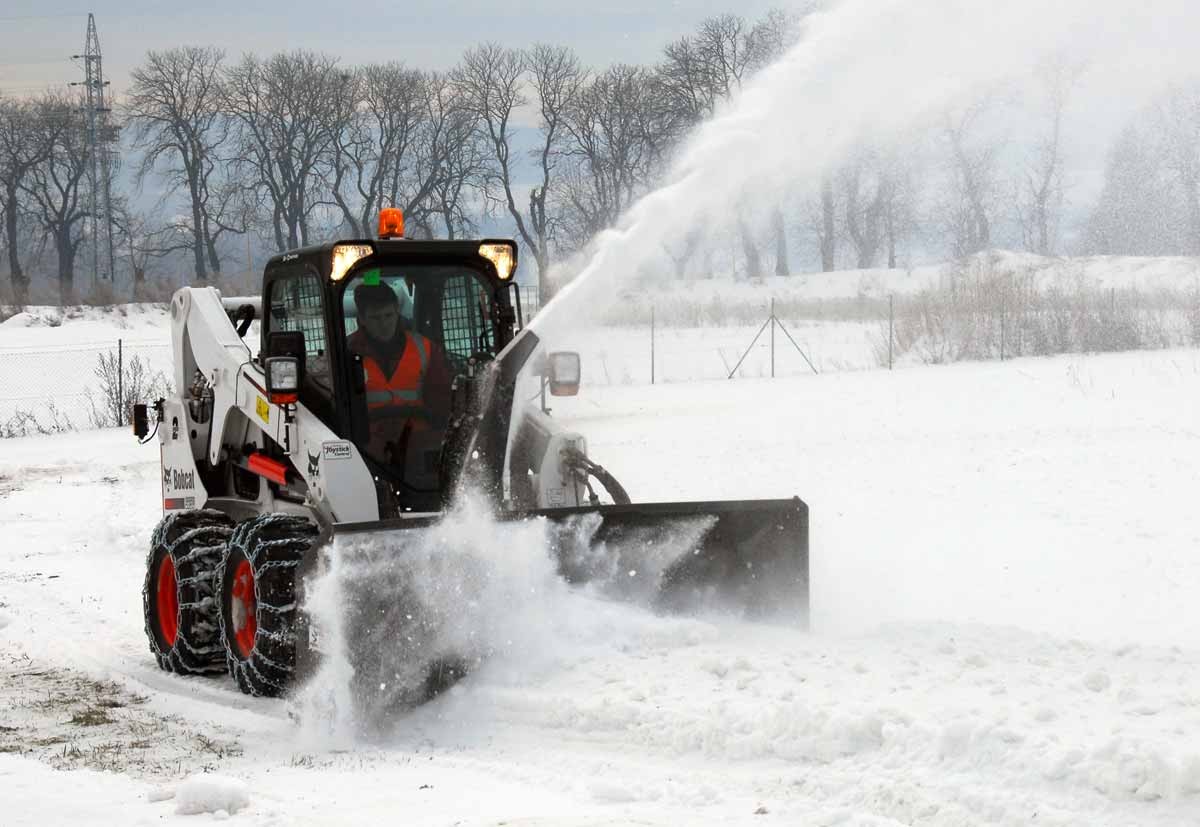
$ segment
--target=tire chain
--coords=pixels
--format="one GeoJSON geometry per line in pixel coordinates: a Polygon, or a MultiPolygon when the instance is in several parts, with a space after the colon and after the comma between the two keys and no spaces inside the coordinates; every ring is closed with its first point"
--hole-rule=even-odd
{"type": "Polygon", "coordinates": [[[279,697],[289,688],[295,670],[297,613],[295,573],[318,533],[317,527],[305,517],[288,514],[267,514],[237,524],[229,540],[228,552],[222,559],[216,575],[217,594],[220,602],[218,616],[220,627],[219,643],[223,646],[228,669],[243,692],[254,696],[279,697]],[[256,636],[249,657],[243,658],[234,650],[232,620],[227,614],[236,565],[242,558],[248,561],[253,572],[256,607],[256,636]]]}
{"type": "Polygon", "coordinates": [[[145,629],[151,651],[162,669],[180,674],[219,674],[226,671],[224,648],[220,635],[219,606],[216,575],[225,555],[226,544],[233,530],[233,522],[223,513],[209,509],[176,512],[169,514],[159,523],[152,538],[143,590],[143,605],[145,629]],[[176,572],[177,596],[177,636],[174,644],[164,648],[159,643],[154,626],[157,615],[156,575],[162,556],[171,556],[176,572]]]}

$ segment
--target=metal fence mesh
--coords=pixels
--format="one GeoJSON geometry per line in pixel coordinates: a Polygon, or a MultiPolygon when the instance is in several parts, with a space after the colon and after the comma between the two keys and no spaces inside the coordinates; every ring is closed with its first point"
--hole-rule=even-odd
{"type": "Polygon", "coordinates": [[[117,412],[135,401],[151,401],[133,398],[140,391],[162,388],[171,378],[171,344],[160,339],[77,343],[67,345],[0,348],[0,436],[14,436],[119,425],[117,412]],[[115,367],[121,371],[123,382],[117,382],[115,367]]]}

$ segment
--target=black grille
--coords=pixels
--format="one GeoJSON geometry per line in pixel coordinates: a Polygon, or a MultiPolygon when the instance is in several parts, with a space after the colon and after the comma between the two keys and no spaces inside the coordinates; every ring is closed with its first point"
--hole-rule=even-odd
{"type": "Polygon", "coordinates": [[[270,330],[299,331],[304,333],[306,354],[310,358],[324,354],[326,347],[324,321],[322,311],[321,288],[319,280],[312,275],[275,281],[272,289],[271,318],[270,330]]]}
{"type": "Polygon", "coordinates": [[[451,277],[446,280],[442,304],[444,348],[456,368],[460,368],[471,354],[480,351],[493,352],[493,335],[486,314],[486,306],[481,306],[478,283],[472,278],[464,275],[451,277]]]}

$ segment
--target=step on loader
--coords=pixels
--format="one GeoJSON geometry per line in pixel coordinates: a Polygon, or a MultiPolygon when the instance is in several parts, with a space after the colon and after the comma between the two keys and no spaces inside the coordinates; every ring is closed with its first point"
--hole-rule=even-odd
{"type": "MultiPolygon", "coordinates": [[[[539,523],[561,578],[615,599],[637,599],[662,611],[730,610],[741,616],[805,626],[808,620],[808,514],[802,500],[636,504],[611,473],[588,456],[586,438],[562,427],[545,411],[544,394],[573,395],[580,389],[580,357],[572,352],[549,352],[525,324],[514,274],[518,249],[512,240],[405,240],[402,215],[385,209],[378,238],[341,241],[279,254],[267,262],[259,298],[224,298],[215,288],[180,288],[170,303],[174,391],[169,398],[135,407],[134,434],[161,446],[163,518],[152,538],[142,596],[150,650],[162,668],[181,674],[231,674],[244,693],[283,696],[322,660],[323,635],[308,611],[306,591],[344,555],[388,555],[398,561],[446,520],[463,496],[483,500],[497,523],[539,523]],[[257,321],[257,342],[246,338],[257,321]]],[[[373,576],[346,600],[341,626],[357,672],[381,687],[380,670],[410,676],[386,703],[417,704],[459,678],[472,664],[452,652],[424,652],[414,642],[433,621],[413,616],[401,565],[394,576],[373,576]]]]}

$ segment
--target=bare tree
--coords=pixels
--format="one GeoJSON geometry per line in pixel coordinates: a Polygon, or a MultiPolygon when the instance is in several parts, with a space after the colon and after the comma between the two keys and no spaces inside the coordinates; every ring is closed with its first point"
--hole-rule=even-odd
{"type": "Polygon", "coordinates": [[[30,279],[21,262],[20,228],[23,209],[21,196],[31,173],[48,159],[52,146],[50,139],[53,133],[45,129],[38,119],[45,113],[31,101],[0,100],[0,213],[3,217],[4,238],[14,298],[19,305],[27,302],[30,279]]]}
{"type": "Polygon", "coordinates": [[[771,230],[775,243],[775,276],[790,276],[790,269],[788,259],[787,233],[783,211],[778,205],[771,211],[771,230]]]}
{"type": "Polygon", "coordinates": [[[1200,254],[1200,83],[1172,88],[1158,105],[1155,121],[1162,139],[1162,152],[1168,170],[1173,174],[1174,182],[1182,202],[1182,212],[1187,218],[1187,230],[1183,250],[1190,255],[1200,254]]]}
{"type": "Polygon", "coordinates": [[[577,59],[568,48],[539,45],[524,53],[493,43],[486,43],[468,51],[451,75],[466,109],[473,115],[486,145],[492,169],[487,177],[488,190],[503,206],[515,223],[520,237],[535,258],[543,300],[546,296],[553,219],[546,209],[556,180],[556,168],[566,106],[575,93],[584,76],[577,59]],[[513,120],[515,111],[529,102],[523,87],[528,72],[539,117],[539,141],[532,153],[538,163],[539,180],[530,190],[527,208],[520,205],[514,189],[513,120]]]}
{"type": "Polygon", "coordinates": [[[749,66],[752,73],[760,71],[778,60],[796,45],[802,39],[802,25],[804,18],[820,9],[821,5],[817,0],[804,0],[795,4],[793,8],[785,9],[776,8],[768,11],[764,18],[754,24],[748,34],[749,66]]]}
{"type": "Polygon", "coordinates": [[[323,198],[321,168],[327,161],[333,139],[329,126],[347,111],[347,101],[352,100],[352,75],[340,70],[335,57],[300,50],[273,55],[264,61],[251,54],[225,72],[225,106],[236,120],[238,147],[235,164],[263,195],[270,212],[270,230],[277,250],[291,249],[313,242],[310,226],[314,210],[329,199],[323,198]]]}
{"type": "Polygon", "coordinates": [[[862,153],[844,167],[839,175],[844,203],[844,225],[846,234],[855,250],[857,268],[868,268],[874,265],[884,240],[885,199],[887,192],[887,180],[876,173],[877,166],[870,155],[862,153]]]}
{"type": "Polygon", "coordinates": [[[656,143],[659,133],[655,126],[657,99],[652,74],[644,68],[619,64],[593,79],[578,95],[569,108],[565,127],[571,138],[566,151],[572,162],[571,175],[564,190],[563,209],[567,225],[568,244],[577,250],[597,232],[612,225],[649,183],[663,151],[656,143]]]}
{"type": "Polygon", "coordinates": [[[942,132],[947,154],[948,188],[944,217],[954,256],[968,256],[991,246],[996,199],[1000,141],[985,132],[985,119],[994,106],[994,98],[986,95],[977,98],[959,110],[945,113],[942,132]]]}
{"type": "MultiPolygon", "coordinates": [[[[660,119],[661,128],[673,141],[700,122],[713,116],[720,104],[735,95],[752,76],[777,60],[800,40],[802,18],[817,7],[810,3],[795,11],[774,10],[752,25],[739,15],[727,14],[705,19],[695,34],[675,41],[665,48],[663,60],[656,69],[655,78],[660,91],[660,103],[655,108],[665,116],[660,119]]],[[[755,247],[756,242],[748,228],[739,223],[738,237],[751,277],[762,271],[762,255],[755,247]]],[[[787,273],[787,241],[781,209],[779,216],[772,219],[777,273],[787,273]]]]}
{"type": "Polygon", "coordinates": [[[819,218],[816,224],[823,272],[833,272],[837,266],[837,239],[838,235],[836,217],[836,205],[833,179],[832,175],[827,175],[822,182],[820,195],[819,218]]]}
{"type": "Polygon", "coordinates": [[[410,191],[413,181],[413,151],[423,119],[423,98],[426,79],[421,72],[395,62],[360,67],[351,74],[336,105],[321,113],[330,146],[327,171],[329,192],[351,234],[364,238],[372,232],[376,216],[383,207],[400,206],[409,216],[412,200],[410,191]]]}
{"type": "Polygon", "coordinates": [[[1082,73],[1081,67],[1070,63],[1062,56],[1038,66],[1037,81],[1044,96],[1046,127],[1020,171],[1016,185],[1015,212],[1025,250],[1043,255],[1053,255],[1057,249],[1066,199],[1066,186],[1064,176],[1063,130],[1066,111],[1070,97],[1082,73]]]}
{"type": "Polygon", "coordinates": [[[426,98],[430,135],[431,157],[437,159],[440,169],[432,185],[430,212],[438,217],[449,239],[474,231],[475,225],[469,210],[472,194],[482,191],[487,172],[487,158],[486,145],[473,117],[464,105],[455,86],[446,75],[431,75],[426,98]]]}
{"type": "Polygon", "coordinates": [[[664,50],[664,59],[656,70],[664,93],[664,100],[680,133],[713,115],[719,105],[740,89],[744,79],[767,62],[766,51],[769,47],[769,39],[765,30],[759,34],[757,47],[751,40],[752,29],[743,18],[729,13],[704,20],[695,34],[683,37],[669,44],[664,50]]]}
{"type": "Polygon", "coordinates": [[[1159,144],[1140,117],[1122,131],[1107,157],[1104,186],[1089,220],[1086,243],[1088,252],[1111,255],[1162,255],[1180,252],[1183,232],[1173,186],[1159,144]]]}
{"type": "Polygon", "coordinates": [[[1107,159],[1104,187],[1088,223],[1087,250],[1097,253],[1135,255],[1195,255],[1200,253],[1200,84],[1172,87],[1144,111],[1139,113],[1120,135],[1107,159]]]}
{"type": "Polygon", "coordinates": [[[37,140],[48,148],[44,160],[31,169],[21,188],[28,198],[36,220],[51,239],[56,251],[60,299],[65,305],[75,301],[75,268],[76,256],[82,239],[81,226],[88,214],[83,183],[90,168],[91,162],[81,102],[73,97],[58,93],[49,93],[35,103],[37,113],[34,121],[40,134],[37,140]]]}
{"type": "Polygon", "coordinates": [[[143,63],[131,73],[132,86],[125,107],[133,132],[133,147],[144,152],[136,177],[140,188],[148,176],[155,173],[165,179],[167,195],[185,191],[190,220],[172,228],[169,235],[177,240],[158,254],[182,250],[191,255],[196,283],[203,283],[220,273],[222,263],[217,241],[224,232],[235,231],[226,214],[234,197],[233,189],[220,181],[219,171],[224,167],[220,153],[229,136],[229,120],[222,109],[223,95],[221,76],[224,53],[218,49],[190,46],[148,53],[143,63]]]}

